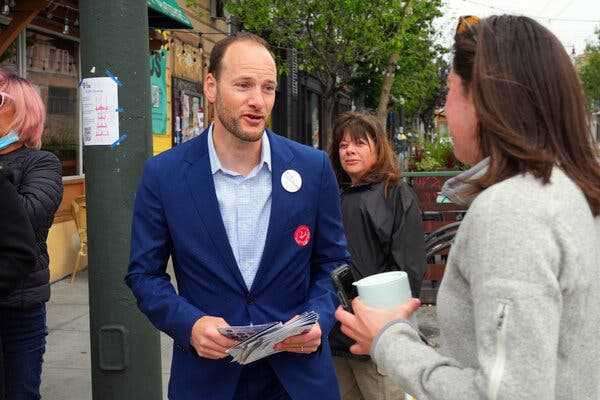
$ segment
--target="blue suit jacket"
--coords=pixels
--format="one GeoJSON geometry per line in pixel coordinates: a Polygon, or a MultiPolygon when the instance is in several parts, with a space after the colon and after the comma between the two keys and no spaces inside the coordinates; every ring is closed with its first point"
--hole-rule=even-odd
{"type": "Polygon", "coordinates": [[[231,325],[257,324],[273,321],[285,321],[306,310],[317,310],[323,335],[323,343],[319,351],[309,355],[288,353],[279,353],[267,359],[292,399],[339,399],[338,387],[331,358],[327,337],[334,323],[334,313],[337,301],[329,274],[338,265],[349,260],[341,218],[338,186],[327,156],[321,152],[268,132],[272,158],[272,209],[264,252],[253,286],[247,289],[230,247],[218,205],[211,173],[206,131],[201,136],[147,161],[136,198],[133,221],[131,259],[126,281],[136,297],[140,308],[157,328],[168,334],[175,340],[168,397],[175,400],[232,399],[242,368],[228,359],[214,361],[199,357],[190,344],[191,329],[196,320],[205,315],[222,317],[231,325]],[[296,193],[288,193],[281,185],[281,175],[288,168],[299,172],[303,180],[302,188],[296,193]],[[308,245],[301,247],[294,240],[294,232],[299,225],[309,225],[312,236],[308,245]],[[172,255],[179,294],[175,291],[165,270],[169,255],[172,255]]]}

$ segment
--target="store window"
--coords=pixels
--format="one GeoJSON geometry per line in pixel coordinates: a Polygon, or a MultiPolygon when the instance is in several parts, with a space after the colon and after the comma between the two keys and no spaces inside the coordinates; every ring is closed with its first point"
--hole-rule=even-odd
{"type": "Polygon", "coordinates": [[[79,152],[80,147],[78,97],[79,67],[79,47],[77,42],[59,37],[31,30],[26,32],[26,62],[27,76],[39,89],[40,94],[47,108],[47,119],[42,141],[42,149],[52,152],[61,160],[63,176],[78,175],[81,170],[79,152]]]}
{"type": "Polygon", "coordinates": [[[174,128],[173,145],[177,145],[187,141],[201,134],[204,127],[204,112],[202,107],[203,99],[201,91],[200,83],[185,80],[177,78],[173,78],[173,104],[174,128]]]}
{"type": "MultiPolygon", "coordinates": [[[[16,73],[18,73],[18,48],[17,44],[18,40],[15,40],[12,44],[0,57],[0,68],[6,69],[16,73]]],[[[0,31],[4,30],[6,27],[0,23],[0,31]]]]}

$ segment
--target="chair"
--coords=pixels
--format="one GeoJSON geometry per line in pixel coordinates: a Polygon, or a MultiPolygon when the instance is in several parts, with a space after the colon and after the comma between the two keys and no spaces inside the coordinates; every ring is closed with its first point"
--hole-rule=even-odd
{"type": "Polygon", "coordinates": [[[76,198],[72,201],[71,208],[72,214],[75,221],[80,240],[80,247],[75,265],[71,277],[71,283],[73,283],[77,272],[81,267],[82,258],[87,256],[87,218],[86,199],[84,195],[76,198]]]}
{"type": "Polygon", "coordinates": [[[460,225],[460,221],[458,221],[453,223],[449,223],[443,226],[432,232],[425,234],[425,244],[426,248],[430,248],[434,246],[440,240],[444,237],[448,237],[449,234],[455,235],[460,225]]]}
{"type": "Polygon", "coordinates": [[[449,252],[461,222],[454,222],[426,235],[425,240],[426,264],[426,271],[423,278],[423,283],[421,289],[421,301],[425,304],[435,304],[437,295],[438,283],[442,280],[449,252]]]}

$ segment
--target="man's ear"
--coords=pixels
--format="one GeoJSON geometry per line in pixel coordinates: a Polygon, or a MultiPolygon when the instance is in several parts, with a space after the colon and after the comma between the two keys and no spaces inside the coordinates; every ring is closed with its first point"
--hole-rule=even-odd
{"type": "Polygon", "coordinates": [[[209,103],[215,103],[217,95],[217,81],[213,74],[209,72],[206,76],[204,83],[204,92],[205,96],[209,103]]]}

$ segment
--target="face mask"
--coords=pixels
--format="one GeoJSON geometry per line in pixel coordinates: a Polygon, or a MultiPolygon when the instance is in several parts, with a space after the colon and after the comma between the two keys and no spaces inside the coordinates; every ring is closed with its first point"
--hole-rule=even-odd
{"type": "Polygon", "coordinates": [[[17,132],[15,131],[10,131],[9,133],[2,137],[0,137],[0,150],[4,149],[13,144],[19,141],[19,136],[17,132]]]}

